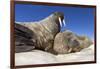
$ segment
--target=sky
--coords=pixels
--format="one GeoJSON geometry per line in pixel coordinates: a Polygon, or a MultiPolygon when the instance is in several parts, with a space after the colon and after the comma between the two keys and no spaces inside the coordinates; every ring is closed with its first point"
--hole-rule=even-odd
{"type": "Polygon", "coordinates": [[[87,8],[77,7],[73,7],[65,6],[67,7],[61,6],[52,6],[40,5],[24,4],[16,4],[15,7],[15,21],[18,22],[32,22],[41,20],[47,17],[53,13],[57,11],[60,12],[64,13],[65,20],[66,24],[66,26],[61,28],[61,31],[67,30],[71,30],[73,32],[78,34],[79,35],[85,35],[92,39],[94,39],[94,22],[95,8],[87,8]]]}

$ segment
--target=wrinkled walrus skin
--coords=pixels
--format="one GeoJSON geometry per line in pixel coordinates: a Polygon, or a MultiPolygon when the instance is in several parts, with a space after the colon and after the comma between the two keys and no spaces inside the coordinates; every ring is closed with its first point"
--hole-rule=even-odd
{"type": "Polygon", "coordinates": [[[55,38],[54,43],[54,48],[53,46],[54,51],[58,54],[65,54],[74,52],[78,52],[85,48],[89,47],[92,43],[92,41],[87,37],[83,36],[79,36],[74,33],[70,31],[66,30],[66,31],[58,33],[55,38]]]}
{"type": "MultiPolygon", "coordinates": [[[[56,34],[60,32],[60,26],[59,19],[60,17],[61,21],[65,18],[64,17],[63,13],[59,12],[56,12],[47,17],[42,20],[35,22],[24,22],[26,23],[22,22],[24,23],[19,22],[21,23],[16,22],[16,23],[21,25],[22,26],[26,27],[27,28],[33,32],[33,36],[35,36],[34,38],[32,37],[31,41],[33,38],[33,42],[35,42],[35,48],[38,49],[50,52],[53,52],[52,48],[53,50],[53,47],[54,39],[56,35],[56,34]]],[[[22,31],[25,29],[21,29],[22,31]]],[[[26,51],[28,50],[23,50],[26,51]]],[[[28,46],[27,47],[28,49],[28,46]]]]}

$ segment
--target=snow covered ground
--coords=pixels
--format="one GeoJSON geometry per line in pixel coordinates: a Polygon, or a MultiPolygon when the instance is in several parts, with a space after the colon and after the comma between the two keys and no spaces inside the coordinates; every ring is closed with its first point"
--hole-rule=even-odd
{"type": "Polygon", "coordinates": [[[42,51],[38,50],[34,50],[30,52],[16,53],[15,56],[15,65],[23,65],[38,64],[44,64],[55,63],[70,62],[74,62],[89,61],[94,61],[94,45],[92,45],[89,47],[84,49],[80,52],[73,53],[67,54],[63,54],[55,55],[42,51]]]}

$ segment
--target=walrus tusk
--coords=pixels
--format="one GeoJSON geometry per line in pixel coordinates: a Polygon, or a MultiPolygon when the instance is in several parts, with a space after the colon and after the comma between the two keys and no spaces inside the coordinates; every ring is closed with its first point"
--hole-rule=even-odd
{"type": "Polygon", "coordinates": [[[68,51],[69,54],[72,50],[72,49],[71,47],[68,51]]]}
{"type": "Polygon", "coordinates": [[[62,22],[60,16],[59,18],[59,22],[61,27],[62,27],[62,22]]]}
{"type": "Polygon", "coordinates": [[[59,21],[61,28],[63,24],[65,27],[66,25],[64,18],[62,22],[60,17],[59,16],[59,21]]]}
{"type": "Polygon", "coordinates": [[[66,25],[65,20],[63,18],[63,23],[65,27],[66,25]]]}

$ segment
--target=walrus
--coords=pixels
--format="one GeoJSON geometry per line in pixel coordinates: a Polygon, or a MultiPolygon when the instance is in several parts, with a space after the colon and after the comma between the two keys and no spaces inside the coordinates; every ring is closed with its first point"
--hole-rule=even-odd
{"type": "MultiPolygon", "coordinates": [[[[64,20],[64,14],[61,12],[54,12],[54,13],[47,17],[39,21],[33,22],[15,22],[15,23],[20,25],[32,31],[31,35],[32,34],[31,36],[30,34],[31,38],[30,40],[29,38],[29,42],[31,39],[31,43],[33,41],[33,45],[35,43],[35,49],[38,49],[49,52],[53,52],[54,53],[53,51],[55,50],[52,50],[53,48],[54,39],[57,33],[59,33],[62,25],[65,25],[64,20]],[[35,36],[33,39],[32,35],[35,36]]],[[[23,31],[25,30],[23,29],[19,29],[23,31]]],[[[32,49],[31,47],[30,51],[32,49]]],[[[33,47],[34,45],[31,46],[33,47]]],[[[28,45],[27,48],[29,47],[28,45]]],[[[26,51],[28,50],[23,50],[26,51]]]]}
{"type": "Polygon", "coordinates": [[[56,53],[57,54],[66,54],[74,52],[78,52],[85,48],[89,47],[92,43],[92,42],[88,37],[84,36],[80,36],[68,30],[67,30],[63,32],[60,32],[55,36],[53,49],[56,53]]]}

